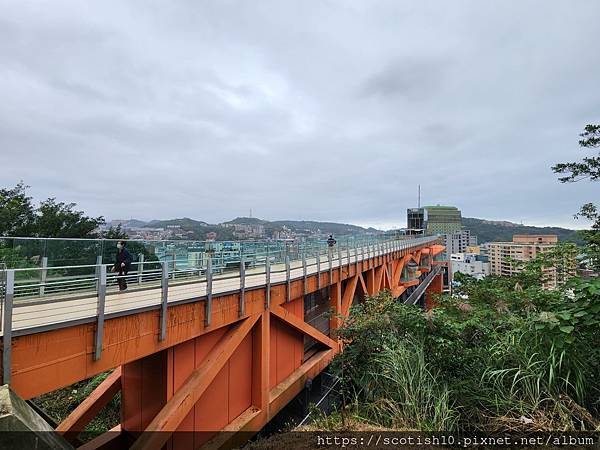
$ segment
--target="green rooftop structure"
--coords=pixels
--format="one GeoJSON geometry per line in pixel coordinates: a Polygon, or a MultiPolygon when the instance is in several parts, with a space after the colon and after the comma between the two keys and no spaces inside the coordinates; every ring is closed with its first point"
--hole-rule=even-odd
{"type": "Polygon", "coordinates": [[[451,206],[446,206],[437,205],[433,206],[424,206],[420,208],[412,208],[407,210],[407,229],[418,231],[413,234],[425,234],[429,235],[446,234],[450,234],[462,230],[462,221],[461,212],[458,208],[451,206]]]}
{"type": "Polygon", "coordinates": [[[435,206],[424,206],[427,226],[426,231],[427,234],[448,234],[462,230],[462,221],[461,212],[458,208],[451,206],[443,206],[437,205],[435,206]]]}

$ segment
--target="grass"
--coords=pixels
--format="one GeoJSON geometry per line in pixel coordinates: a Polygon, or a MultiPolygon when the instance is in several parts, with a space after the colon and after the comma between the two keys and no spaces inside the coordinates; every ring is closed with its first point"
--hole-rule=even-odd
{"type": "Polygon", "coordinates": [[[342,381],[341,385],[348,403],[337,414],[327,418],[320,417],[315,423],[326,430],[340,428],[340,419],[394,430],[477,432],[600,431],[600,403],[598,377],[598,351],[594,335],[583,328],[577,329],[574,339],[566,342],[561,339],[566,331],[546,328],[539,330],[535,319],[542,307],[551,307],[555,294],[536,291],[538,309],[522,309],[521,291],[515,294],[511,286],[483,285],[483,289],[471,295],[469,310],[462,309],[450,298],[441,299],[437,308],[430,313],[391,301],[389,294],[381,293],[353,309],[339,336],[348,343],[343,353],[336,356],[332,365],[334,372],[342,381]],[[501,299],[509,294],[516,296],[500,311],[489,298],[501,299]]]}
{"type": "Polygon", "coordinates": [[[425,350],[422,342],[410,340],[396,342],[394,346],[384,347],[371,360],[370,368],[360,379],[356,380],[356,389],[353,396],[353,401],[356,407],[357,415],[363,421],[388,428],[399,429],[431,431],[438,430],[455,430],[457,423],[457,414],[452,405],[450,391],[448,387],[438,382],[438,374],[432,371],[425,359],[425,350]]]}
{"type": "MultiPolygon", "coordinates": [[[[92,392],[110,373],[110,370],[88,379],[43,395],[32,399],[34,403],[38,406],[50,417],[58,424],[64,420],[83,400],[89,396],[92,392]]],[[[120,403],[121,397],[119,392],[98,414],[85,428],[81,436],[81,441],[86,441],[112,428],[120,423],[120,403]]]]}

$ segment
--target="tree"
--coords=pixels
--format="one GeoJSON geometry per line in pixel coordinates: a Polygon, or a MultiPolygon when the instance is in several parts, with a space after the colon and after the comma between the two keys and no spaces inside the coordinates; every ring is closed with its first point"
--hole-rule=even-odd
{"type": "Polygon", "coordinates": [[[26,186],[21,180],[14,188],[0,189],[0,236],[29,236],[34,228],[35,216],[35,209],[32,203],[32,198],[26,195],[26,189],[30,186],[26,186]]]}
{"type": "Polygon", "coordinates": [[[102,216],[94,218],[86,216],[83,211],[75,211],[76,203],[68,203],[58,202],[53,197],[41,202],[37,208],[33,205],[32,198],[25,193],[29,187],[21,181],[13,188],[6,188],[0,189],[0,236],[29,237],[87,238],[96,237],[96,229],[105,222],[102,216]]]}
{"type": "MultiPolygon", "coordinates": [[[[551,168],[556,173],[564,174],[566,175],[558,178],[561,183],[576,182],[586,179],[590,181],[596,181],[600,180],[600,150],[597,156],[587,157],[578,162],[562,163],[557,164],[551,168]]],[[[586,251],[591,266],[596,270],[600,270],[600,214],[593,203],[585,203],[575,216],[576,218],[583,217],[593,222],[592,223],[591,229],[582,231],[581,235],[586,242],[586,251]]],[[[591,149],[600,148],[600,125],[594,124],[586,125],[579,141],[580,146],[587,149],[591,149]]]]}
{"type": "Polygon", "coordinates": [[[103,239],[120,240],[124,240],[128,239],[128,235],[122,229],[121,223],[120,225],[119,223],[116,227],[110,226],[108,230],[104,231],[101,235],[103,239]]]}
{"type": "MultiPolygon", "coordinates": [[[[591,181],[596,181],[600,179],[600,150],[598,156],[586,157],[580,162],[560,163],[551,168],[556,173],[565,174],[567,175],[558,179],[562,182],[576,182],[587,178],[591,181]]],[[[579,135],[583,138],[579,141],[579,145],[584,148],[600,148],[600,125],[587,124],[584,129],[584,132],[579,135]]]]}
{"type": "Polygon", "coordinates": [[[95,232],[98,227],[106,222],[102,216],[94,218],[85,216],[84,212],[75,210],[76,204],[70,203],[56,202],[56,198],[50,198],[45,201],[41,202],[37,212],[37,217],[35,223],[35,235],[41,237],[80,238],[97,237],[95,232]]]}

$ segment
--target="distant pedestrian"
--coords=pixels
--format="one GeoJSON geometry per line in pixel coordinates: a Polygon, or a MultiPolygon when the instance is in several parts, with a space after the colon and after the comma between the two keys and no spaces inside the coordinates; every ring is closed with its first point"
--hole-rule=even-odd
{"type": "Polygon", "coordinates": [[[336,244],[336,240],[334,239],[333,234],[330,234],[327,240],[328,247],[332,248],[336,244]]]}
{"type": "Polygon", "coordinates": [[[127,288],[126,276],[131,267],[132,259],[131,255],[125,247],[127,243],[124,241],[119,241],[117,244],[118,251],[116,257],[115,264],[112,270],[114,272],[118,272],[118,282],[120,291],[126,290],[127,288]]]}

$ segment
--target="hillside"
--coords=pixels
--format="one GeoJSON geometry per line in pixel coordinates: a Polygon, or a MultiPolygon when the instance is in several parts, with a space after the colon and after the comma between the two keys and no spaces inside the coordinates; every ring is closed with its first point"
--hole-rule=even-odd
{"type": "MultiPolygon", "coordinates": [[[[511,241],[514,234],[557,234],[560,241],[582,244],[582,242],[575,230],[557,227],[539,227],[522,225],[506,221],[494,221],[482,219],[463,217],[463,227],[477,236],[479,243],[495,241],[511,241]]],[[[238,217],[224,224],[234,224],[263,225],[268,236],[274,231],[281,230],[284,226],[300,234],[311,234],[315,233],[328,234],[333,234],[337,236],[376,233],[380,231],[373,228],[365,228],[356,225],[332,222],[284,220],[269,221],[257,218],[243,217],[238,217]]],[[[189,218],[180,218],[165,220],[153,220],[149,222],[144,222],[133,219],[126,221],[112,221],[129,226],[142,226],[156,228],[162,228],[172,225],[178,225],[185,231],[190,231],[194,233],[193,239],[204,239],[207,233],[212,231],[217,233],[219,240],[233,240],[233,229],[224,227],[218,224],[210,224],[206,222],[189,218]]]]}
{"type": "Polygon", "coordinates": [[[298,231],[322,232],[327,234],[332,233],[336,235],[361,234],[378,231],[372,228],[367,229],[356,225],[329,222],[309,221],[280,220],[271,222],[273,225],[280,226],[285,226],[293,230],[298,231]]]}
{"type": "MultiPolygon", "coordinates": [[[[282,230],[284,226],[300,234],[311,234],[315,233],[340,235],[351,235],[371,233],[379,231],[372,228],[367,229],[359,226],[332,222],[304,221],[283,220],[277,221],[269,221],[257,218],[243,217],[238,217],[230,221],[222,223],[225,224],[234,224],[263,225],[268,237],[275,231],[282,230]]],[[[192,239],[204,239],[207,232],[217,232],[217,240],[230,240],[234,239],[232,228],[228,228],[219,224],[208,224],[207,222],[186,218],[179,219],[161,220],[153,220],[144,224],[143,226],[153,228],[163,228],[168,226],[179,225],[183,231],[193,231],[192,239]]]]}
{"type": "Polygon", "coordinates": [[[168,226],[179,225],[183,231],[191,231],[193,234],[189,237],[192,239],[197,239],[202,240],[206,239],[206,234],[210,232],[216,232],[219,240],[233,240],[234,238],[232,229],[213,224],[188,218],[180,218],[182,219],[159,220],[154,220],[146,224],[145,227],[156,228],[163,228],[168,226]]]}
{"type": "Polygon", "coordinates": [[[187,229],[202,227],[208,226],[209,224],[205,222],[196,220],[189,218],[185,217],[180,219],[158,220],[153,220],[146,224],[145,227],[150,227],[157,228],[175,225],[181,226],[182,228],[187,229]]]}
{"type": "Polygon", "coordinates": [[[136,219],[131,219],[121,220],[115,219],[108,222],[107,223],[108,226],[112,226],[115,227],[119,225],[130,228],[147,226],[147,222],[136,219]]]}
{"type": "Polygon", "coordinates": [[[498,241],[512,241],[512,236],[516,234],[554,234],[558,236],[560,241],[569,242],[573,242],[579,244],[583,243],[576,232],[577,231],[558,227],[539,227],[522,225],[504,221],[493,221],[474,218],[463,217],[462,222],[465,229],[470,230],[472,234],[476,235],[479,243],[498,241]]]}
{"type": "Polygon", "coordinates": [[[230,224],[238,224],[257,225],[270,223],[268,221],[256,218],[250,217],[238,217],[230,221],[223,223],[230,224]]]}

